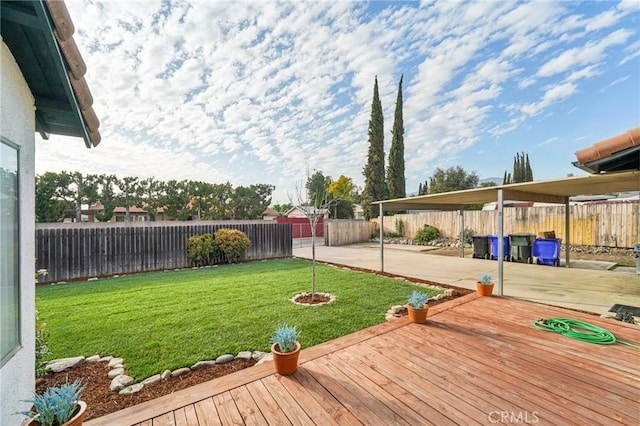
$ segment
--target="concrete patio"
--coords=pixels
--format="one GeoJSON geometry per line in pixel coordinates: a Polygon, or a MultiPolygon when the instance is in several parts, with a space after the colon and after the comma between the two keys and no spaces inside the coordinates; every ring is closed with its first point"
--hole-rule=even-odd
{"type": "MultiPolygon", "coordinates": [[[[584,269],[544,266],[531,264],[504,262],[504,295],[556,306],[576,309],[604,315],[613,304],[640,306],[640,275],[629,272],[618,272],[600,269],[584,269]]],[[[426,254],[423,246],[385,247],[385,272],[427,280],[448,285],[470,289],[474,289],[478,274],[484,272],[489,273],[495,278],[497,274],[497,262],[489,260],[442,256],[426,254]]],[[[380,270],[380,250],[374,245],[356,245],[337,247],[316,246],[316,259],[324,262],[374,270],[380,270]]],[[[294,248],[294,256],[311,260],[311,247],[294,248]]]]}

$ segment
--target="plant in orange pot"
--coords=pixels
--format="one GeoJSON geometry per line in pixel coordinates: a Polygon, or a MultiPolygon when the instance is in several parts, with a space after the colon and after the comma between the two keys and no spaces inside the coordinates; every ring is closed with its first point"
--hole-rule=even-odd
{"type": "Polygon", "coordinates": [[[299,354],[301,346],[297,340],[300,334],[295,326],[289,326],[285,323],[277,327],[270,341],[272,344],[271,351],[273,355],[273,359],[276,372],[282,375],[288,375],[292,374],[297,370],[299,354]]]}
{"type": "Polygon", "coordinates": [[[484,296],[491,296],[493,291],[494,285],[491,281],[491,275],[486,273],[482,273],[479,277],[479,281],[477,281],[477,291],[479,295],[484,296]]]}
{"type": "Polygon", "coordinates": [[[411,322],[423,324],[427,321],[428,306],[426,303],[428,300],[428,296],[426,293],[418,291],[413,291],[409,296],[407,300],[407,307],[409,319],[411,322]]]}
{"type": "Polygon", "coordinates": [[[71,384],[65,383],[58,387],[49,387],[42,395],[34,394],[33,399],[29,400],[33,405],[32,410],[21,413],[32,419],[26,424],[29,426],[78,426],[83,424],[83,420],[87,405],[80,399],[84,386],[81,386],[81,381],[78,379],[71,384]]]}

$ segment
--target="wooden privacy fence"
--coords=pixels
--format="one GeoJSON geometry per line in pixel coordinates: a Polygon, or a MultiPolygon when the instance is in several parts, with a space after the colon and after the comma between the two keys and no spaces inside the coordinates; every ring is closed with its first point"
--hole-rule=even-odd
{"type": "MultiPolygon", "coordinates": [[[[631,248],[635,244],[640,242],[640,203],[601,203],[601,204],[570,205],[570,230],[571,244],[631,248]]],[[[524,232],[536,234],[543,231],[555,231],[557,237],[565,239],[565,206],[546,206],[542,207],[510,207],[504,209],[504,234],[524,232]]],[[[460,231],[459,213],[455,211],[431,211],[414,214],[404,214],[384,217],[384,231],[396,231],[395,220],[402,220],[404,224],[404,236],[411,237],[426,224],[437,227],[443,237],[457,238],[460,231]]],[[[477,234],[497,234],[497,211],[464,211],[464,227],[472,230],[477,234]]]]}
{"type": "Polygon", "coordinates": [[[377,228],[377,224],[376,223],[359,220],[345,220],[335,219],[325,221],[325,246],[336,246],[352,244],[369,241],[377,228]]]}
{"type": "Polygon", "coordinates": [[[186,244],[189,237],[206,233],[212,233],[221,228],[234,228],[245,232],[251,241],[251,245],[248,249],[246,259],[253,260],[292,257],[292,229],[290,224],[279,224],[274,222],[254,221],[235,222],[231,221],[198,221],[192,222],[103,223],[36,224],[36,269],[47,269],[48,275],[40,281],[45,282],[52,282],[129,273],[190,267],[186,252],[186,244]]]}

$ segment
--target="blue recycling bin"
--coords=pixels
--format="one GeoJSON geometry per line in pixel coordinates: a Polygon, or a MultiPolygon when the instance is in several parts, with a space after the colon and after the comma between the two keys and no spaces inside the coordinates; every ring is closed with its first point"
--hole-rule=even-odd
{"type": "MultiPolygon", "coordinates": [[[[498,260],[498,248],[499,250],[498,241],[498,235],[489,235],[489,238],[491,246],[491,260],[498,260]]],[[[509,261],[510,259],[510,245],[508,236],[503,236],[503,244],[504,250],[503,252],[504,260],[509,261]]]]}
{"type": "Polygon", "coordinates": [[[550,239],[538,238],[533,242],[532,253],[536,259],[536,263],[552,266],[559,266],[560,262],[559,258],[562,239],[559,238],[555,239],[550,239]]]}

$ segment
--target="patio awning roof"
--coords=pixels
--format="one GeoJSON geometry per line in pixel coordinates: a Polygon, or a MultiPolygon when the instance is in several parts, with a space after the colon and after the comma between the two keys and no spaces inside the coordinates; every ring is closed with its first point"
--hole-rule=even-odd
{"type": "Polygon", "coordinates": [[[640,171],[619,172],[530,182],[458,191],[374,202],[373,204],[383,204],[384,211],[417,210],[460,210],[471,204],[494,202],[498,199],[498,191],[502,189],[503,199],[564,204],[569,196],[592,194],[599,194],[640,190],[640,171]]]}

